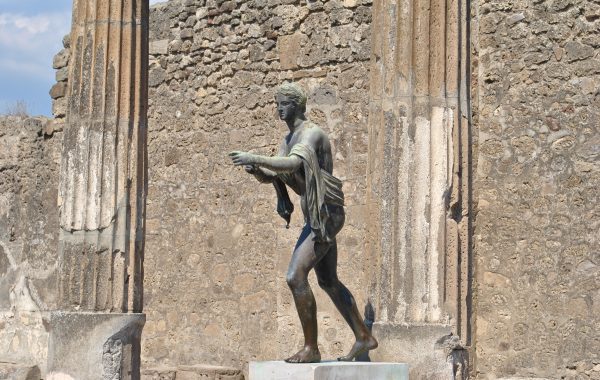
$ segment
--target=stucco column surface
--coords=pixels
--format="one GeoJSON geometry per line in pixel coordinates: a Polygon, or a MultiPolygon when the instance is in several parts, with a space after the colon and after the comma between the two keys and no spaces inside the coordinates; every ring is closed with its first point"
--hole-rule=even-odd
{"type": "Polygon", "coordinates": [[[106,378],[115,379],[135,379],[140,377],[140,337],[145,318],[142,312],[143,263],[146,195],[147,189],[147,140],[148,0],[74,0],[71,36],[71,54],[69,67],[68,102],[61,161],[59,196],[60,223],[59,246],[59,306],[49,319],[50,332],[48,366],[48,379],[76,378],[81,379],[106,378]]]}
{"type": "Polygon", "coordinates": [[[116,312],[140,312],[142,307],[142,266],[144,242],[144,217],[147,182],[146,154],[147,110],[148,21],[148,1],[124,0],[75,0],[73,9],[72,46],[68,93],[67,123],[63,145],[60,179],[59,203],[60,211],[60,248],[61,268],[60,285],[61,307],[66,310],[86,310],[116,312]]]}
{"type": "Polygon", "coordinates": [[[470,123],[468,101],[468,2],[457,0],[381,0],[374,2],[370,92],[368,194],[370,236],[375,237],[366,244],[372,264],[370,268],[371,292],[376,311],[375,333],[380,332],[381,348],[373,354],[380,359],[411,362],[410,354],[392,346],[407,346],[417,353],[421,340],[424,352],[433,351],[437,340],[440,346],[452,332],[464,345],[470,342],[470,309],[469,172],[470,152],[469,143],[470,123]]]}

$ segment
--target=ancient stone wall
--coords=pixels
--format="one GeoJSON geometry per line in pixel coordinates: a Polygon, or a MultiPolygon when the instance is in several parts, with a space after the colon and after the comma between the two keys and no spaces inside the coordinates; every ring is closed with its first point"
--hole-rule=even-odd
{"type": "MultiPolygon", "coordinates": [[[[368,281],[364,274],[369,265],[363,251],[366,240],[366,187],[371,0],[317,1],[277,0],[174,0],[154,7],[151,14],[149,144],[149,183],[145,264],[144,307],[148,319],[142,337],[142,361],[147,374],[159,373],[161,368],[205,364],[242,368],[247,361],[279,358],[291,353],[303,342],[297,315],[284,279],[289,257],[303,221],[297,206],[289,231],[275,212],[275,194],[270,185],[260,185],[250,176],[229,164],[227,152],[238,149],[274,155],[286,128],[275,116],[273,89],[284,80],[299,80],[309,91],[309,118],[330,133],[336,158],[334,174],[344,180],[347,208],[346,226],[340,235],[340,277],[352,289],[361,307],[366,301],[368,281]]],[[[599,136],[600,9],[594,0],[478,1],[472,3],[473,77],[473,184],[475,223],[474,345],[473,377],[598,378],[600,374],[600,263],[598,238],[599,136]]],[[[68,49],[55,58],[58,85],[51,90],[57,120],[0,118],[0,347],[1,361],[44,365],[48,338],[40,312],[57,306],[57,205],[58,171],[64,114],[68,49]]],[[[325,359],[334,358],[349,348],[353,335],[311,276],[319,308],[320,341],[325,359]]]]}
{"type": "MultiPolygon", "coordinates": [[[[308,117],[326,131],[332,140],[335,158],[334,174],[345,182],[347,222],[339,237],[339,276],[353,291],[362,309],[367,299],[363,273],[366,165],[367,157],[367,107],[371,0],[319,1],[272,0],[232,1],[178,0],[154,7],[151,15],[149,145],[149,183],[144,295],[147,320],[143,335],[142,358],[147,368],[157,365],[219,364],[241,368],[247,361],[280,358],[295,352],[302,344],[300,325],[285,279],[287,264],[303,223],[297,196],[292,198],[297,207],[289,230],[275,212],[275,192],[271,185],[261,185],[241,169],[232,167],[226,153],[235,149],[275,155],[287,127],[277,119],[273,102],[275,88],[285,80],[297,80],[309,91],[308,117]]],[[[332,359],[349,349],[353,341],[353,334],[311,276],[319,311],[320,341],[324,358],[332,359]]]]}
{"type": "Polygon", "coordinates": [[[600,135],[599,131],[600,77],[600,8],[597,1],[575,0],[545,1],[495,1],[479,0],[475,5],[474,35],[478,40],[478,96],[474,98],[478,111],[477,120],[479,144],[475,186],[478,210],[475,234],[477,259],[476,326],[477,356],[475,366],[478,378],[515,377],[532,377],[594,379],[600,378],[600,248],[599,241],[600,135]]]}
{"type": "Polygon", "coordinates": [[[55,78],[56,82],[49,91],[49,94],[52,99],[52,113],[54,117],[53,122],[54,128],[62,129],[65,121],[67,109],[67,96],[69,69],[69,62],[71,53],[70,46],[70,33],[63,37],[63,49],[54,56],[52,65],[55,70],[55,78]]]}
{"type": "Polygon", "coordinates": [[[0,362],[11,362],[43,366],[47,345],[47,334],[42,322],[41,312],[51,309],[55,306],[57,297],[56,279],[57,259],[56,246],[57,236],[56,223],[58,219],[56,202],[58,185],[57,176],[60,153],[60,133],[51,137],[51,123],[45,118],[0,117],[0,347],[0,362]]]}

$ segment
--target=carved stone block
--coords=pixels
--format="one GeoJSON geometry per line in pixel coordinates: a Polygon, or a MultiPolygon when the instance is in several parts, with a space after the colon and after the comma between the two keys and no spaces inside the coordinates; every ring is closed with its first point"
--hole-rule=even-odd
{"type": "Polygon", "coordinates": [[[0,379],[11,380],[38,380],[41,378],[41,374],[40,369],[36,366],[30,366],[17,364],[7,363],[0,363],[0,379]]]}
{"type": "Polygon", "coordinates": [[[48,380],[69,379],[96,379],[100,378],[104,380],[140,379],[139,367],[140,337],[145,321],[145,314],[117,314],[55,312],[51,314],[49,325],[50,333],[48,360],[48,380]]]}

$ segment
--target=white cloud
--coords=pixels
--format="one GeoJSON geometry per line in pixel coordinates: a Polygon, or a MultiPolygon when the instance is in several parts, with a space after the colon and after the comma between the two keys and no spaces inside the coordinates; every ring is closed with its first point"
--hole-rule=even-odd
{"type": "MultiPolygon", "coordinates": [[[[71,12],[68,8],[63,11],[53,11],[31,14],[0,12],[0,85],[0,96],[6,104],[12,104],[18,100],[23,100],[33,108],[29,110],[35,114],[49,114],[51,101],[48,92],[54,82],[54,70],[52,66],[52,58],[62,47],[62,37],[70,31],[71,12]]],[[[0,103],[0,112],[4,106],[0,103]]]]}
{"type": "Polygon", "coordinates": [[[50,12],[29,16],[11,13],[0,13],[0,49],[3,53],[0,62],[0,69],[7,70],[9,75],[34,75],[44,79],[53,77],[53,71],[51,66],[52,58],[61,48],[62,37],[70,31],[71,12],[64,12],[50,12]]]}
{"type": "Polygon", "coordinates": [[[169,0],[150,0],[150,5],[156,4],[159,3],[166,2],[169,0]]]}
{"type": "Polygon", "coordinates": [[[40,34],[46,32],[51,23],[49,17],[43,16],[27,17],[15,17],[14,22],[14,26],[19,29],[23,30],[32,35],[40,34]]]}

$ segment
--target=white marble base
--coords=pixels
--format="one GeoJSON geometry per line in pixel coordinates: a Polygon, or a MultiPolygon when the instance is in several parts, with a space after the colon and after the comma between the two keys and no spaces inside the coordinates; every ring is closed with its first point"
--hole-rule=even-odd
{"type": "Polygon", "coordinates": [[[335,361],[329,362],[298,364],[292,364],[281,361],[270,361],[266,362],[251,362],[249,366],[249,380],[408,380],[408,365],[404,363],[353,362],[339,362],[335,361]]]}

